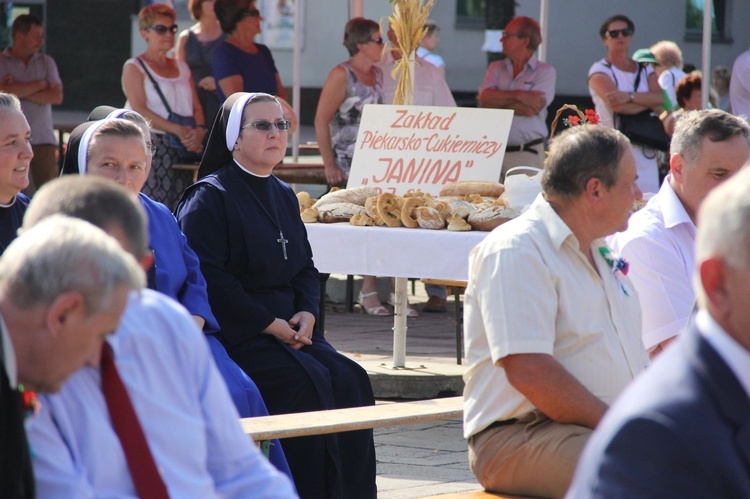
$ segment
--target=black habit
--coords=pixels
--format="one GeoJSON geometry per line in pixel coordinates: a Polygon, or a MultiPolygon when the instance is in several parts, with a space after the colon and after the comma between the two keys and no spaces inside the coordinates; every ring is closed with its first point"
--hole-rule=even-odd
{"type": "MultiPolygon", "coordinates": [[[[300,218],[298,201],[292,189],[274,176],[259,177],[242,170],[233,160],[187,189],[176,211],[181,228],[201,262],[201,269],[207,282],[210,305],[221,327],[220,339],[232,359],[256,382],[271,415],[375,404],[368,375],[359,365],[335,351],[316,327],[311,345],[296,350],[262,331],[277,318],[288,320],[297,312],[306,311],[318,317],[319,281],[305,227],[300,218]]],[[[285,439],[282,444],[301,498],[376,498],[374,442],[371,429],[330,435],[285,439]]]]}

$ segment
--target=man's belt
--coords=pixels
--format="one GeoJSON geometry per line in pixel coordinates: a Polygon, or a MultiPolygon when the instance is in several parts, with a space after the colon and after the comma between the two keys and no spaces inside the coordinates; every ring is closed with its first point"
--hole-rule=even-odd
{"type": "Polygon", "coordinates": [[[534,154],[538,154],[538,151],[532,148],[533,147],[544,143],[544,138],[540,138],[531,141],[524,144],[518,145],[510,145],[506,146],[505,152],[516,152],[527,151],[534,154]]]}

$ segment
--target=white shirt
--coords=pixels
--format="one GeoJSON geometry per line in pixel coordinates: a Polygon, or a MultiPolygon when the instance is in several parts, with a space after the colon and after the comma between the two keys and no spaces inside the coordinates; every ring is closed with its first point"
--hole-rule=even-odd
{"type": "MultiPolygon", "coordinates": [[[[441,72],[433,65],[416,56],[415,65],[414,105],[456,107],[456,102],[441,72]]],[[[383,75],[382,91],[384,104],[392,104],[394,97],[397,83],[392,74],[397,62],[389,50],[378,63],[383,75]]]]}
{"type": "Polygon", "coordinates": [[[646,367],[648,359],[640,339],[640,308],[635,291],[627,276],[614,273],[598,250],[606,245],[603,239],[595,240],[591,246],[596,264],[596,270],[580,250],[577,238],[541,195],[524,215],[497,228],[471,252],[469,263],[469,280],[465,300],[465,327],[467,370],[464,376],[464,434],[467,439],[495,421],[514,418],[534,409],[533,404],[508,383],[501,360],[509,354],[530,353],[551,355],[595,396],[608,404],[646,367]]]}
{"type": "Polygon", "coordinates": [[[444,59],[439,55],[425,48],[420,46],[416,51],[417,56],[423,59],[438,68],[444,67],[445,65],[444,59]]]}
{"type": "Polygon", "coordinates": [[[521,145],[540,138],[546,138],[548,134],[546,122],[547,108],[554,98],[555,93],[556,71],[551,65],[539,61],[533,54],[522,71],[514,78],[512,63],[509,58],[491,63],[488,68],[483,81],[479,88],[479,93],[487,89],[504,90],[540,91],[544,92],[546,101],[541,111],[533,116],[522,116],[514,115],[508,139],[508,145],[521,145]]]}
{"type": "Polygon", "coordinates": [[[638,293],[643,313],[643,340],[645,348],[650,352],[660,343],[679,334],[686,325],[692,309],[695,297],[692,281],[695,263],[694,247],[697,229],[670,184],[671,174],[665,180],[659,192],[642,209],[631,216],[626,231],[615,234],[608,241],[614,250],[630,262],[630,277],[638,293]]]}
{"type": "MultiPolygon", "coordinates": [[[[173,112],[185,116],[193,116],[193,87],[191,83],[191,73],[187,64],[183,61],[176,61],[179,69],[179,76],[172,78],[162,77],[146,64],[148,71],[158,84],[161,91],[173,112]]],[[[167,119],[169,114],[152,81],[145,72],[143,67],[136,57],[125,61],[124,66],[132,64],[144,75],[144,88],[146,95],[146,107],[153,112],[163,118],[167,119]]],[[[126,101],[125,108],[132,109],[130,103],[126,101]]]]}
{"type": "Polygon", "coordinates": [[[696,323],[700,332],[716,351],[728,366],[743,387],[748,397],[750,397],[750,353],[724,330],[710,315],[706,310],[700,310],[696,317],[696,323]]]}
{"type": "Polygon", "coordinates": [[[750,119],[750,50],[744,52],[735,60],[732,71],[732,77],[730,81],[730,96],[732,112],[736,116],[743,116],[747,119],[750,119]]]}
{"type": "Polygon", "coordinates": [[[679,107],[676,96],[676,85],[682,78],[686,76],[685,72],[678,68],[673,67],[666,70],[659,76],[658,81],[659,84],[666,92],[671,101],[672,109],[675,109],[679,107]]]}
{"type": "MultiPolygon", "coordinates": [[[[210,353],[205,339],[184,307],[164,295],[147,289],[137,293],[132,293],[117,332],[108,339],[114,350],[116,366],[130,396],[155,461],[170,495],[175,498],[248,497],[248,490],[257,498],[284,498],[297,497],[289,480],[274,469],[242,430],[237,412],[210,353]]],[[[41,396],[42,409],[27,427],[39,497],[87,498],[91,497],[132,498],[137,495],[120,442],[113,428],[102,392],[100,368],[85,367],[72,375],[58,394],[41,396]]]]}

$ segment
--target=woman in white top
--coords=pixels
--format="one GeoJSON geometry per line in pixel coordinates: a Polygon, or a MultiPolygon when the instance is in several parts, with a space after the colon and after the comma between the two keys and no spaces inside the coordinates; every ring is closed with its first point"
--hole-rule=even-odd
{"type": "Polygon", "coordinates": [[[671,106],[670,110],[676,109],[678,106],[675,90],[679,81],[687,75],[682,69],[683,65],[682,53],[678,45],[671,41],[663,40],[653,45],[650,50],[659,64],[654,69],[658,76],[658,81],[661,88],[665,90],[671,101],[671,106]]]}
{"type": "Polygon", "coordinates": [[[155,149],[153,158],[152,172],[143,192],[173,209],[184,189],[191,183],[192,174],[173,170],[170,166],[184,156],[169,146],[169,139],[164,132],[177,136],[188,153],[202,153],[206,125],[203,112],[197,96],[189,68],[185,62],[170,58],[167,54],[174,46],[177,29],[175,11],[162,3],[145,6],[138,15],[140,33],[147,44],[147,50],[137,57],[126,60],[123,69],[122,84],[127,100],[125,107],[136,111],[149,121],[155,133],[152,140],[155,149]],[[196,127],[185,126],[168,120],[169,112],[151,78],[155,80],[171,111],[182,116],[193,116],[196,127]]]}
{"type": "MultiPolygon", "coordinates": [[[[629,57],[629,50],[635,28],[633,22],[624,15],[615,15],[606,20],[600,28],[600,35],[608,53],[606,57],[593,64],[589,72],[588,86],[597,111],[601,118],[601,123],[606,126],[615,127],[614,114],[634,115],[648,109],[659,109],[663,103],[663,95],[655,73],[649,65],[641,66],[629,57]]],[[[631,144],[637,164],[638,174],[638,185],[642,192],[658,192],[659,186],[657,151],[649,147],[638,144],[631,144]]]]}

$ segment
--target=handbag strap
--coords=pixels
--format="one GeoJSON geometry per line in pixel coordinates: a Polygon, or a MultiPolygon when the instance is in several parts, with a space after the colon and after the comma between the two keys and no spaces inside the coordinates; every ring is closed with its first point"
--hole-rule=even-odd
{"type": "Polygon", "coordinates": [[[136,58],[143,68],[146,74],[149,78],[154,86],[166,109],[169,114],[172,114],[172,110],[168,103],[159,86],[155,79],[147,68],[146,64],[139,58],[136,58]]]}

